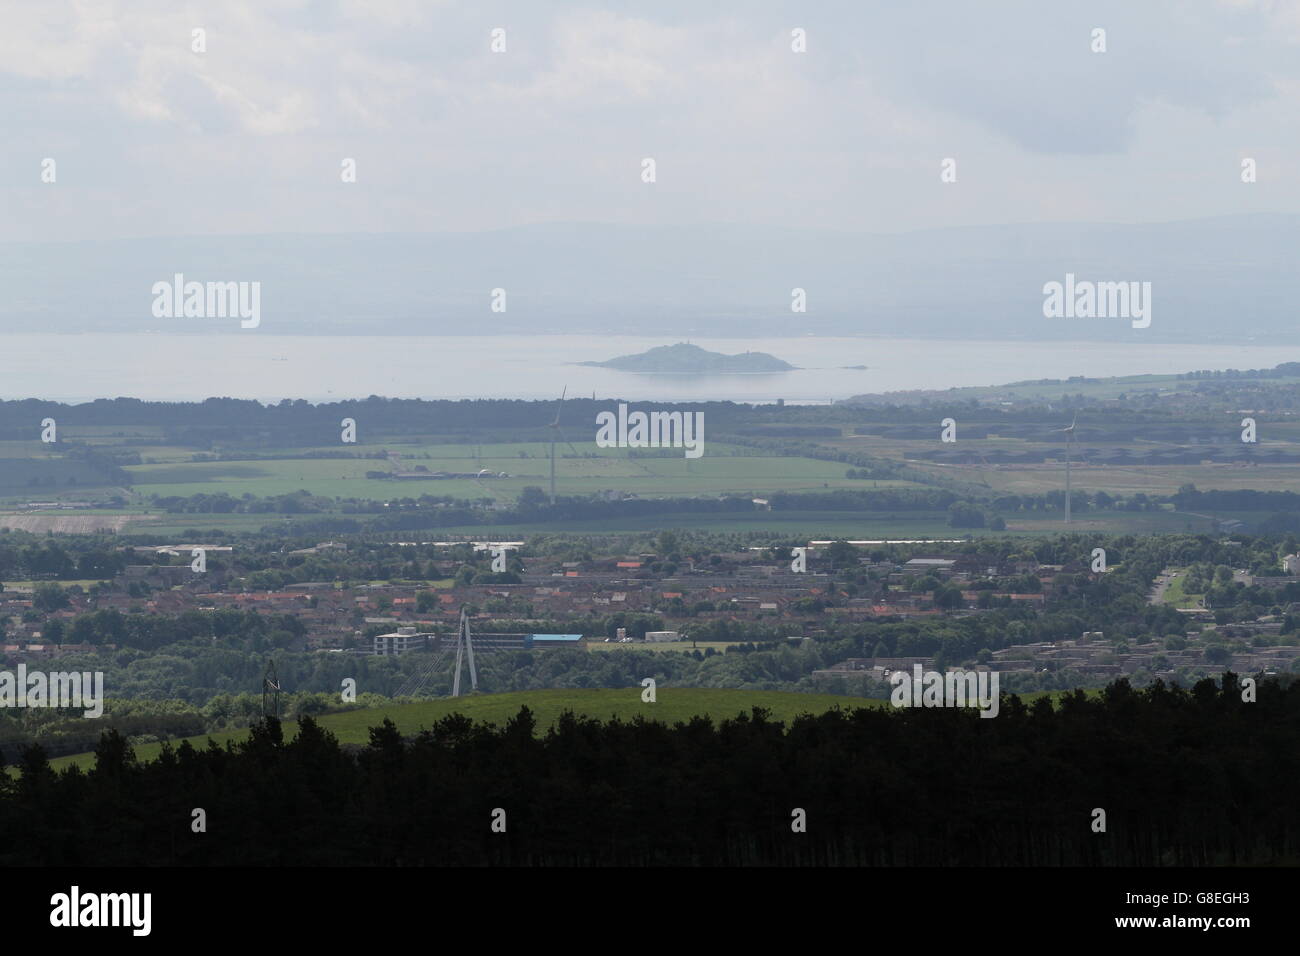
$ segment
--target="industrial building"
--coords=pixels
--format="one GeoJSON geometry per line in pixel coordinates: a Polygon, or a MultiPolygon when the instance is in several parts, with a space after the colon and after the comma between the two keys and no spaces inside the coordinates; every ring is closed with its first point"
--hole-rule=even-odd
{"type": "Polygon", "coordinates": [[[436,649],[440,643],[440,635],[417,632],[416,627],[401,627],[395,632],[374,636],[372,643],[372,654],[378,656],[397,656],[411,651],[436,649]]]}
{"type": "Polygon", "coordinates": [[[525,646],[530,649],[539,649],[559,647],[567,647],[585,649],[585,641],[583,635],[577,634],[531,634],[526,637],[525,646]]]}

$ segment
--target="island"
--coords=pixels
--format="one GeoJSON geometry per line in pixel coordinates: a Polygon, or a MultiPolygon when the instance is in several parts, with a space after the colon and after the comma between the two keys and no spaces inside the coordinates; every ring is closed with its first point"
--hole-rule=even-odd
{"type": "Polygon", "coordinates": [[[639,354],[622,356],[599,362],[581,362],[580,365],[646,373],[693,373],[726,374],[765,373],[795,370],[797,367],[769,354],[761,352],[747,352],[731,355],[709,351],[685,342],[673,345],[656,347],[639,354]]]}

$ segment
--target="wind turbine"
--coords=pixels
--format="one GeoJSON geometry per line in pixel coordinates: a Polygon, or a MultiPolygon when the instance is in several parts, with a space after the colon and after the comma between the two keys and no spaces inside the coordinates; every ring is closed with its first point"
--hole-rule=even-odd
{"type": "Polygon", "coordinates": [[[560,427],[560,418],[563,402],[567,393],[567,386],[565,386],[558,404],[554,420],[547,425],[551,429],[550,442],[550,502],[553,506],[556,502],[556,474],[555,470],[557,437],[564,440],[576,456],[577,451],[568,441],[560,427]]]}
{"type": "Polygon", "coordinates": [[[1067,438],[1067,449],[1065,474],[1066,478],[1065,491],[1065,523],[1069,524],[1071,520],[1071,487],[1070,474],[1071,456],[1074,439],[1075,427],[1077,420],[1077,412],[1072,419],[1071,425],[1065,428],[1053,430],[1053,433],[1059,432],[1065,434],[1067,438]]]}

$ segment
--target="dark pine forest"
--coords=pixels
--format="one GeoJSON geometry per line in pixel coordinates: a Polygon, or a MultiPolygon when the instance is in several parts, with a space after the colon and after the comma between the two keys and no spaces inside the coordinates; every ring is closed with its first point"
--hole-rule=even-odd
{"type": "Polygon", "coordinates": [[[1156,683],[1140,691],[1119,680],[1091,699],[1079,691],[1028,705],[1008,694],[994,720],[960,709],[860,709],[799,718],[786,727],[757,711],[715,724],[704,718],[673,726],[639,720],[603,722],[567,715],[542,734],[527,707],[501,728],[453,715],[406,739],[389,722],[372,729],[369,745],[343,746],[306,716],[290,736],[276,719],[265,720],[243,744],[165,749],[159,760],[141,764],[115,731],[102,737],[93,769],[53,772],[39,746],[24,749],[15,775],[0,775],[0,861],[5,865],[1027,865],[1103,866],[1293,864],[1300,860],[1300,681],[1261,680],[1256,701],[1246,701],[1236,675],[1184,689],[1156,683]],[[191,832],[194,808],[206,810],[207,832],[191,832]],[[806,812],[806,832],[792,832],[794,809],[806,812]],[[491,830],[495,809],[505,810],[505,833],[491,830]],[[1092,829],[1096,807],[1106,811],[1106,832],[1092,829]]]}

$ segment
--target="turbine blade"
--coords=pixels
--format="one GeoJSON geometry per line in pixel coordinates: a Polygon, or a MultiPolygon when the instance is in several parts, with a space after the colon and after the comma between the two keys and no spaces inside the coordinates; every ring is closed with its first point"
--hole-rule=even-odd
{"type": "Polygon", "coordinates": [[[556,431],[559,436],[574,454],[576,457],[578,454],[577,450],[567,438],[567,437],[561,428],[557,424],[556,431]]]}

